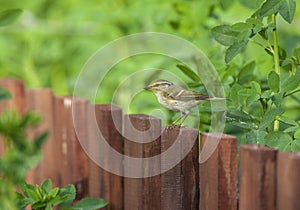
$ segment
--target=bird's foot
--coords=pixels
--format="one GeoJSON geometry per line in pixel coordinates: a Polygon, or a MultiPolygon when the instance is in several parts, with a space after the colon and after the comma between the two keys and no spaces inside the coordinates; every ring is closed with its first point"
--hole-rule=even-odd
{"type": "Polygon", "coordinates": [[[182,124],[172,124],[168,126],[167,125],[167,129],[178,129],[184,127],[186,127],[181,125],[182,124]]]}

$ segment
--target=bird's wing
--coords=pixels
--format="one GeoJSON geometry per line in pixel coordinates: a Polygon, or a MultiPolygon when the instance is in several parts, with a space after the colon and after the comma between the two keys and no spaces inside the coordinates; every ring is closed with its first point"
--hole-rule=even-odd
{"type": "Polygon", "coordinates": [[[192,100],[203,100],[208,99],[213,97],[206,95],[204,95],[202,94],[194,91],[180,88],[174,87],[173,87],[172,91],[169,91],[169,97],[175,100],[187,101],[192,100]]]}

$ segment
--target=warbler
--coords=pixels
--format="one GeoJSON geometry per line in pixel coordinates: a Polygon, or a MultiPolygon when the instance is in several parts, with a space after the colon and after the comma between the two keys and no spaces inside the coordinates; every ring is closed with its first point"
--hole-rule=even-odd
{"type": "Polygon", "coordinates": [[[176,112],[180,112],[182,115],[171,124],[174,125],[181,120],[178,126],[181,126],[184,121],[190,113],[190,109],[206,101],[213,100],[227,100],[227,98],[220,98],[202,94],[194,91],[182,88],[183,87],[176,86],[172,83],[166,80],[159,79],[153,81],[146,87],[144,89],[152,91],[157,97],[159,103],[168,109],[176,112]]]}

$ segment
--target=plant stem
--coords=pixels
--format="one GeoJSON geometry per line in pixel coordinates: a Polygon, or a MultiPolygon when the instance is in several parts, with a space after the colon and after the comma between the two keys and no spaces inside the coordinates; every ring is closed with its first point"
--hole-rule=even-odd
{"type": "Polygon", "coordinates": [[[273,14],[272,17],[272,22],[274,25],[273,33],[273,37],[274,41],[273,39],[274,44],[273,48],[274,54],[274,59],[275,71],[279,76],[280,74],[280,66],[279,59],[278,40],[277,31],[276,18],[276,14],[273,14]]]}
{"type": "MultiPolygon", "coordinates": [[[[273,53],[274,59],[274,65],[275,71],[280,77],[280,66],[279,59],[278,40],[277,31],[276,18],[276,14],[272,14],[272,23],[274,24],[273,35],[273,40],[274,44],[273,48],[274,54],[273,53]]],[[[274,131],[278,131],[279,129],[279,124],[280,124],[279,120],[276,119],[274,122],[274,131]]]]}
{"type": "Polygon", "coordinates": [[[298,92],[300,92],[300,89],[298,89],[296,90],[284,95],[284,97],[286,97],[294,94],[298,92]]]}

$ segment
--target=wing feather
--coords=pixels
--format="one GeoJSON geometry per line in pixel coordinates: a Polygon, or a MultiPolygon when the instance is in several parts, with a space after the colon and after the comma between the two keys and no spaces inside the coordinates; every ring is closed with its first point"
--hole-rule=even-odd
{"type": "Polygon", "coordinates": [[[212,98],[212,97],[208,95],[204,95],[200,93],[190,90],[180,88],[176,87],[173,86],[173,89],[167,92],[166,91],[166,96],[167,96],[175,100],[187,101],[192,100],[203,100],[207,99],[212,98]]]}

